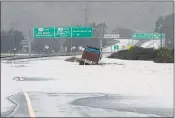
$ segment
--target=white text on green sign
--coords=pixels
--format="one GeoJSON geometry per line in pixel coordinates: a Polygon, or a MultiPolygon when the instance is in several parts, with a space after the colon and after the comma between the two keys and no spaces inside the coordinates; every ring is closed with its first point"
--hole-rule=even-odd
{"type": "Polygon", "coordinates": [[[55,28],[52,27],[48,28],[34,28],[34,38],[57,38],[55,39],[60,38],[92,38],[93,36],[93,31],[92,27],[59,27],[55,28]]]}
{"type": "Polygon", "coordinates": [[[136,33],[138,34],[133,34],[132,38],[135,39],[164,39],[165,38],[165,34],[163,32],[162,34],[158,33],[136,33]]]}
{"type": "Polygon", "coordinates": [[[71,36],[71,28],[67,27],[68,28],[65,27],[63,28],[55,28],[55,38],[70,38],[71,36]]]}
{"type": "Polygon", "coordinates": [[[54,38],[54,28],[53,27],[50,27],[46,28],[34,28],[34,38],[54,38]]]}
{"type": "Polygon", "coordinates": [[[92,38],[93,36],[93,31],[92,27],[72,27],[72,38],[92,38]]]}

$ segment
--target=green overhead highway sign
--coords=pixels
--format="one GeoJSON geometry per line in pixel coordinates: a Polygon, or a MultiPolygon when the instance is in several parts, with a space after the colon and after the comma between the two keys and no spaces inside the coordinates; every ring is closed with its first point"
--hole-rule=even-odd
{"type": "Polygon", "coordinates": [[[93,36],[93,31],[92,27],[72,27],[72,38],[92,38],[93,36]]]}
{"type": "Polygon", "coordinates": [[[54,28],[53,27],[50,27],[46,28],[34,28],[34,38],[54,38],[54,28]]]}
{"type": "Polygon", "coordinates": [[[69,27],[66,28],[66,27],[62,28],[55,28],[55,38],[70,38],[71,36],[71,28],[69,27]]]}
{"type": "Polygon", "coordinates": [[[34,28],[34,38],[92,38],[93,36],[93,31],[92,27],[59,27],[55,28],[51,27],[49,28],[34,28]]]}
{"type": "Polygon", "coordinates": [[[132,38],[135,39],[162,39],[160,38],[164,39],[165,38],[165,34],[163,32],[162,34],[158,33],[136,33],[138,34],[133,34],[132,38]]]}

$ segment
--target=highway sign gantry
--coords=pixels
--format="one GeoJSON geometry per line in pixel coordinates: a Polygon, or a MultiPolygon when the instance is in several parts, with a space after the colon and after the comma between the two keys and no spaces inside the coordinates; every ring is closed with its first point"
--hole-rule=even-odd
{"type": "Polygon", "coordinates": [[[93,36],[93,28],[91,27],[50,27],[46,28],[34,28],[34,38],[57,38],[55,39],[64,38],[92,38],[93,36]]]}

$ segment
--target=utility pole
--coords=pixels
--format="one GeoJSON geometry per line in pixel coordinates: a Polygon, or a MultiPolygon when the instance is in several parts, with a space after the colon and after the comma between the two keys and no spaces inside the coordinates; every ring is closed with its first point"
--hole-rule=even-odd
{"type": "Polygon", "coordinates": [[[13,44],[14,44],[13,48],[14,46],[14,55],[15,55],[17,50],[16,47],[16,36],[14,34],[14,40],[13,38],[14,42],[13,44]]]}
{"type": "Polygon", "coordinates": [[[88,17],[89,7],[87,3],[86,2],[85,7],[84,11],[85,11],[84,24],[86,27],[88,24],[88,17]]]}
{"type": "Polygon", "coordinates": [[[103,29],[101,30],[100,43],[100,49],[102,49],[102,41],[103,29]]]}
{"type": "MultiPolygon", "coordinates": [[[[89,7],[87,3],[85,3],[85,7],[84,12],[85,12],[84,21],[84,26],[88,26],[88,22],[89,18],[88,20],[89,14],[89,7]]],[[[100,49],[102,49],[102,44],[103,30],[105,30],[100,28],[100,35],[99,39],[100,49]]]]}
{"type": "MultiPolygon", "coordinates": [[[[71,44],[70,46],[71,52],[72,55],[72,32],[71,35],[71,40],[70,38],[71,44]]],[[[72,26],[71,28],[71,33],[72,31],[72,26]]]]}
{"type": "Polygon", "coordinates": [[[12,48],[13,46],[13,52],[15,56],[16,50],[16,37],[14,31],[14,27],[12,30],[12,38],[13,44],[12,48]]]}
{"type": "Polygon", "coordinates": [[[154,39],[154,33],[152,38],[153,40],[153,48],[155,48],[154,39]]]}

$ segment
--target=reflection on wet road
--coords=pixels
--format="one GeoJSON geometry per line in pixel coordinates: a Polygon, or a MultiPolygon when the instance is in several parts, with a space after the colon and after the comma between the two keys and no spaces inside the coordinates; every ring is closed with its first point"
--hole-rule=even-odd
{"type": "MultiPolygon", "coordinates": [[[[169,117],[173,116],[173,111],[174,110],[170,109],[152,108],[141,106],[138,107],[130,105],[124,104],[119,101],[124,100],[135,100],[139,98],[137,98],[132,97],[128,96],[124,97],[119,95],[106,95],[98,93],[94,94],[95,93],[53,93],[37,92],[31,93],[33,92],[28,92],[29,97],[30,97],[34,112],[35,112],[36,117],[103,117],[101,116],[108,117],[147,117],[164,116],[169,117]]],[[[27,110],[27,106],[25,98],[23,94],[17,94],[11,98],[14,102],[18,104],[18,106],[14,112],[10,116],[26,117],[30,116],[27,110]]]]}

